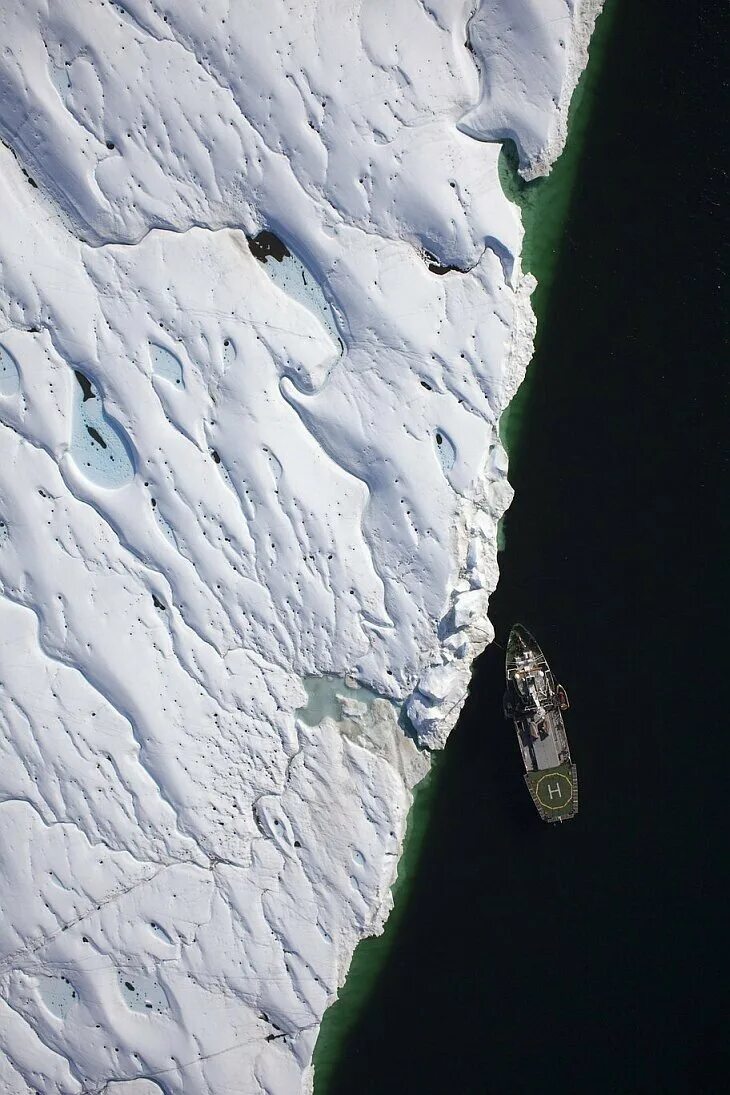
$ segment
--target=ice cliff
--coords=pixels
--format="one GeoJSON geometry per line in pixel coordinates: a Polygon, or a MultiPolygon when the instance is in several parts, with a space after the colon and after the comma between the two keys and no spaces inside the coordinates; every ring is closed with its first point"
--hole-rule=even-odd
{"type": "Polygon", "coordinates": [[[356,944],[386,917],[413,784],[427,769],[428,748],[442,745],[464,701],[472,660],[491,636],[485,610],[496,581],[496,526],[511,496],[497,422],[522,377],[532,347],[531,280],[520,273],[521,225],[498,182],[499,140],[514,139],[526,177],[546,171],[562,145],[567,107],[600,0],[408,0],[239,0],[73,0],[4,0],[0,8],[0,718],[0,1091],[4,1094],[287,1095],[312,1086],[310,1061],[322,1014],[337,994],[356,944]]]}

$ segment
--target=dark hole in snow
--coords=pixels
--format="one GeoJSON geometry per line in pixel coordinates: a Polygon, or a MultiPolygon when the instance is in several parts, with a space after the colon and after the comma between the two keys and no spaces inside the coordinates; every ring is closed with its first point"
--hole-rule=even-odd
{"type": "Polygon", "coordinates": [[[166,607],[162,601],[161,602],[153,592],[152,597],[154,605],[157,609],[165,611],[166,607]]]}
{"type": "Polygon", "coordinates": [[[427,251],[424,251],[424,257],[430,271],[438,275],[444,275],[452,271],[462,272],[459,267],[452,265],[441,264],[434,255],[427,251]]]}
{"type": "Polygon", "coordinates": [[[211,451],[211,455],[213,459],[216,464],[220,464],[221,460],[219,453],[213,449],[211,451]]]}
{"type": "Polygon", "coordinates": [[[438,445],[442,445],[443,441],[443,437],[442,437],[441,433],[437,432],[436,435],[436,440],[438,445]]]}
{"type": "Polygon", "coordinates": [[[125,981],[125,987],[131,992],[135,991],[134,990],[134,986],[131,982],[125,981]]]}
{"type": "Polygon", "coordinates": [[[252,255],[260,261],[265,263],[267,258],[271,257],[280,262],[291,253],[278,237],[268,230],[264,230],[255,237],[249,240],[249,247],[252,255]]]}
{"type": "Polygon", "coordinates": [[[83,394],[83,402],[95,398],[95,394],[93,386],[88,378],[84,374],[77,370],[74,370],[74,374],[83,394]]]}
{"type": "Polygon", "coordinates": [[[426,382],[422,380],[421,379],[421,384],[424,388],[428,390],[432,390],[432,386],[426,382]]]}
{"type": "Polygon", "coordinates": [[[107,448],[107,444],[101,435],[93,426],[87,425],[86,427],[87,431],[93,440],[100,446],[105,449],[107,448]]]}
{"type": "Polygon", "coordinates": [[[107,149],[112,150],[116,147],[113,141],[107,139],[106,144],[107,149]]]}

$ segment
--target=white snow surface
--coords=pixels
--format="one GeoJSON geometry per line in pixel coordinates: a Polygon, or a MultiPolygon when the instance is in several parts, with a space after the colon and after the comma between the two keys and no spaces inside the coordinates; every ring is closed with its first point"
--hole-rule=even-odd
{"type": "Polygon", "coordinates": [[[386,918],[413,786],[428,768],[428,749],[442,745],[465,699],[472,660],[492,635],[485,611],[497,578],[496,528],[511,496],[497,421],[520,382],[532,348],[531,280],[520,271],[521,225],[497,180],[498,139],[515,139],[526,175],[544,172],[562,145],[567,107],[600,0],[481,0],[355,0],[175,0],[3,0],[0,16],[0,738],[0,1092],[5,1093],[155,1095],[287,1095],[312,1088],[311,1058],[321,1018],[345,976],[355,944],[386,918]],[[316,726],[301,717],[318,676],[358,688],[316,726]],[[254,258],[247,242],[264,228],[278,235],[291,253],[282,269],[254,258]],[[427,254],[455,269],[441,277],[429,270],[427,254]]]}

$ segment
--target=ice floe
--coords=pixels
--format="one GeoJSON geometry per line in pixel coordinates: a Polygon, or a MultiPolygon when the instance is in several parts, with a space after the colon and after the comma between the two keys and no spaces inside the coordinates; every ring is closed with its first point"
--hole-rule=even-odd
{"type": "Polygon", "coordinates": [[[262,4],[6,0],[0,13],[4,49],[0,58],[0,776],[0,1088],[13,1094],[203,1095],[308,1092],[318,1024],[344,980],[355,945],[384,924],[414,786],[459,715],[474,657],[492,637],[485,611],[497,578],[496,529],[511,496],[497,426],[532,353],[531,279],[521,274],[521,220],[498,183],[499,139],[515,140],[526,175],[544,170],[556,153],[598,0],[483,0],[475,12],[464,0],[262,4]]]}

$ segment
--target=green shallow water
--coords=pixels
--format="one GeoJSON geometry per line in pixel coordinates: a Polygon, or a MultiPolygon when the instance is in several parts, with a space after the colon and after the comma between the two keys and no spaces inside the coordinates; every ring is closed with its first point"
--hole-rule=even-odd
{"type": "MultiPolygon", "coordinates": [[[[538,285],[531,299],[537,321],[536,350],[539,344],[547,303],[560,255],[563,233],[572,195],[579,179],[578,168],[598,83],[601,64],[619,0],[606,0],[602,14],[598,17],[590,44],[589,61],[573,94],[568,116],[568,137],[564,150],[547,177],[527,183],[518,175],[516,150],[511,142],[504,144],[499,162],[500,180],[506,195],[520,207],[525,234],[523,243],[522,268],[536,277],[538,285]]],[[[529,367],[526,378],[499,422],[501,439],[509,454],[517,443],[530,389],[530,372],[529,367]]]]}
{"type": "Polygon", "coordinates": [[[399,861],[397,879],[392,889],[394,905],[383,934],[365,939],[356,948],[346,981],[335,1004],[325,1014],[314,1053],[315,1080],[315,1095],[326,1095],[349,1034],[353,1030],[393,946],[397,942],[398,928],[406,907],[410,883],[416,872],[425,843],[432,811],[431,807],[443,758],[443,754],[435,754],[429,774],[415,787],[413,804],[409,813],[403,853],[399,861]]]}
{"type": "MultiPolygon", "coordinates": [[[[596,90],[598,72],[618,0],[606,0],[603,13],[598,19],[591,43],[589,62],[574,93],[569,114],[568,137],[564,151],[548,177],[527,183],[517,173],[515,147],[504,145],[500,160],[500,180],[507,195],[520,206],[525,233],[521,266],[537,278],[538,285],[531,299],[538,326],[536,343],[539,339],[551,285],[559,257],[562,233],[572,194],[577,183],[580,155],[596,90]]],[[[336,1072],[342,1061],[350,1034],[354,1030],[393,948],[409,901],[411,880],[415,877],[427,840],[432,811],[444,758],[437,753],[428,775],[415,790],[396,882],[393,888],[394,906],[382,935],[364,940],[356,949],[346,981],[335,1004],[325,1013],[314,1053],[315,1095],[328,1095],[336,1072]]],[[[509,453],[518,442],[520,426],[529,396],[529,368],[527,378],[501,419],[500,434],[509,453]]]]}

